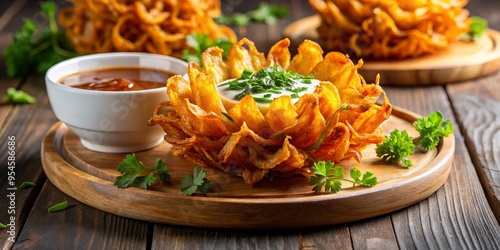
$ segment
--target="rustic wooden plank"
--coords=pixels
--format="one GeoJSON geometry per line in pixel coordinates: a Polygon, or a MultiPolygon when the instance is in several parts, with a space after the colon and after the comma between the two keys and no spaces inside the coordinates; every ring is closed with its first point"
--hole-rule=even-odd
{"type": "Polygon", "coordinates": [[[455,125],[456,149],[452,169],[448,179],[441,189],[431,196],[407,209],[396,212],[391,215],[399,247],[404,249],[419,248],[441,248],[445,249],[472,248],[478,248],[490,249],[500,247],[500,228],[487,201],[469,154],[465,145],[459,128],[453,117],[453,111],[444,88],[437,86],[425,88],[405,88],[385,87],[392,104],[408,109],[420,114],[425,115],[435,110],[440,110],[446,118],[451,120],[455,125]]]}
{"type": "Polygon", "coordinates": [[[152,249],[347,249],[352,249],[352,245],[348,227],[344,225],[306,229],[298,231],[291,230],[269,232],[265,230],[261,231],[227,230],[207,230],[203,229],[155,224],[152,245],[152,249]]]}
{"type": "Polygon", "coordinates": [[[209,230],[197,228],[170,226],[159,224],[155,224],[154,229],[154,233],[152,243],[152,249],[299,249],[299,241],[296,233],[260,231],[251,231],[209,230]]]}
{"type": "Polygon", "coordinates": [[[476,81],[469,81],[459,84],[451,85],[447,87],[452,101],[459,125],[465,136],[465,142],[472,153],[473,157],[472,159],[490,204],[498,221],[500,221],[500,115],[500,94],[498,90],[500,87],[500,72],[480,79],[476,81]]]}
{"type": "Polygon", "coordinates": [[[394,249],[398,249],[397,239],[394,231],[390,216],[388,215],[386,216],[381,216],[370,220],[362,221],[354,223],[349,226],[353,247],[355,249],[384,249],[389,250],[394,249]]]}
{"type": "Polygon", "coordinates": [[[301,230],[299,233],[299,239],[300,249],[342,249],[346,250],[353,249],[353,246],[351,241],[350,232],[349,226],[345,225],[337,225],[335,226],[301,230]]]}
{"type": "MultiPolygon", "coordinates": [[[[0,162],[7,165],[8,157],[7,148],[9,137],[15,137],[15,157],[15,169],[12,169],[15,174],[15,187],[25,181],[33,181],[41,186],[45,180],[45,177],[40,166],[40,148],[34,145],[40,145],[42,137],[51,124],[56,121],[48,102],[44,88],[39,85],[41,80],[43,83],[43,77],[34,77],[29,79],[22,89],[34,95],[38,100],[37,104],[23,105],[14,105],[10,113],[9,118],[5,123],[0,135],[2,144],[0,146],[0,162]]],[[[15,193],[15,200],[16,206],[15,213],[16,225],[15,230],[16,232],[15,237],[20,232],[31,207],[40,189],[40,187],[20,190],[15,193]]],[[[8,197],[3,194],[0,198],[0,221],[6,221],[11,217],[7,212],[10,201],[8,197]]],[[[0,190],[7,190],[11,185],[7,182],[10,170],[5,166],[0,169],[0,190]]],[[[7,234],[0,234],[0,245],[9,244],[7,234]]]]}
{"type": "MultiPolygon", "coordinates": [[[[49,182],[46,182],[41,192],[32,209],[24,227],[13,249],[79,249],[83,247],[87,249],[146,249],[147,244],[148,224],[149,223],[112,215],[87,206],[75,200],[61,192],[49,182]],[[47,209],[51,206],[64,201],[68,201],[68,208],[64,210],[56,212],[48,212],[47,209]]],[[[133,206],[133,204],[127,204],[124,200],[124,206],[133,206]]]]}

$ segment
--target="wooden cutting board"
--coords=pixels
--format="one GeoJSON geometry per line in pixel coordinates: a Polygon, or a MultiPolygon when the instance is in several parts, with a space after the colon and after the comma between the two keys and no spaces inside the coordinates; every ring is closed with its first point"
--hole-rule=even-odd
{"type": "MultiPolygon", "coordinates": [[[[364,58],[364,66],[358,71],[365,79],[369,83],[373,82],[377,74],[381,74],[381,85],[415,85],[438,84],[447,84],[476,78],[484,76],[494,72],[500,69],[500,32],[493,30],[489,30],[487,35],[481,40],[477,42],[472,42],[458,41],[451,44],[446,50],[430,55],[426,55],[421,57],[399,60],[377,60],[364,58]]],[[[296,47],[305,39],[309,39],[321,43],[316,30],[321,21],[319,15],[314,15],[296,21],[288,25],[283,32],[283,37],[288,37],[291,41],[290,51],[296,51],[296,47]]]]}
{"type": "MultiPolygon", "coordinates": [[[[379,184],[373,187],[353,187],[347,183],[343,183],[343,189],[337,193],[314,193],[306,178],[300,176],[284,179],[263,180],[252,187],[244,183],[241,178],[230,176],[217,170],[208,170],[207,177],[214,187],[208,195],[183,196],[179,188],[183,176],[191,173],[194,166],[190,161],[169,155],[170,144],[164,143],[153,149],[136,153],[137,159],[151,166],[159,156],[170,166],[169,172],[172,177],[172,184],[166,185],[155,184],[147,190],[134,188],[120,189],[112,184],[119,174],[115,169],[126,155],[94,152],[83,147],[78,137],[70,131],[64,123],[58,121],[47,133],[42,143],[41,151],[43,168],[50,181],[63,192],[85,204],[110,213],[131,218],[159,223],[214,228],[263,229],[272,228],[301,228],[336,224],[359,220],[385,214],[413,204],[429,196],[443,185],[449,174],[452,164],[455,143],[453,135],[444,138],[436,149],[425,153],[418,152],[410,158],[414,164],[412,168],[406,169],[379,161],[372,146],[363,151],[363,161],[360,165],[353,161],[345,161],[338,164],[347,169],[357,166],[362,172],[372,171],[378,179],[379,184]]],[[[382,125],[386,134],[396,128],[407,130],[412,138],[418,135],[411,124],[418,116],[407,111],[394,108],[392,116],[382,125]]]]}

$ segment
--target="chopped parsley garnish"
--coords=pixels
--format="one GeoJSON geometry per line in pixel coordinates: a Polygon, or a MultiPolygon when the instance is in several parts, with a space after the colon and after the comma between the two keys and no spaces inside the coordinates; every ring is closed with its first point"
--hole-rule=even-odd
{"type": "Polygon", "coordinates": [[[12,87],[8,87],[6,94],[3,97],[3,103],[7,103],[20,104],[27,103],[31,104],[36,103],[37,99],[29,94],[21,90],[18,90],[12,87]]]}
{"type": "Polygon", "coordinates": [[[63,210],[67,208],[68,207],[68,203],[67,201],[63,201],[63,202],[56,204],[48,208],[48,212],[54,212],[63,210]]]}
{"type": "Polygon", "coordinates": [[[29,181],[25,181],[23,182],[18,186],[16,188],[17,190],[25,188],[32,187],[36,186],[36,183],[34,182],[29,181]]]}
{"type": "Polygon", "coordinates": [[[330,192],[335,193],[341,191],[342,185],[341,180],[347,181],[353,183],[353,186],[357,185],[366,186],[374,186],[378,183],[376,178],[371,171],[367,171],[362,175],[361,171],[355,167],[350,170],[350,177],[353,179],[347,179],[344,177],[343,168],[339,166],[335,166],[335,164],[329,161],[318,161],[320,162],[315,162],[311,170],[315,175],[310,177],[309,184],[314,186],[312,191],[320,192],[324,189],[325,192],[330,192]]]}
{"type": "Polygon", "coordinates": [[[306,91],[307,87],[298,87],[295,85],[300,83],[307,84],[312,84],[313,75],[304,76],[297,73],[283,70],[280,64],[262,69],[254,73],[246,68],[242,73],[240,78],[226,82],[222,86],[227,85],[230,90],[240,90],[241,92],[234,96],[234,100],[240,100],[245,96],[249,94],[263,94],[263,97],[254,97],[254,101],[262,103],[269,103],[272,101],[271,94],[280,94],[284,91],[289,91],[293,93],[291,98],[298,98],[300,93],[306,91]]]}

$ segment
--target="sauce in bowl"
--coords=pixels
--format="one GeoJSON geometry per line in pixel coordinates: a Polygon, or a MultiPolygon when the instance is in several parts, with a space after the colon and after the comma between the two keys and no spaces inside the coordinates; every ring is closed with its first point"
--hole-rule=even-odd
{"type": "Polygon", "coordinates": [[[114,68],[104,68],[93,70],[79,72],[62,78],[59,82],[64,85],[82,89],[104,91],[128,91],[141,90],[165,87],[167,79],[173,75],[173,73],[166,71],[154,69],[137,67],[118,67],[114,68]]]}

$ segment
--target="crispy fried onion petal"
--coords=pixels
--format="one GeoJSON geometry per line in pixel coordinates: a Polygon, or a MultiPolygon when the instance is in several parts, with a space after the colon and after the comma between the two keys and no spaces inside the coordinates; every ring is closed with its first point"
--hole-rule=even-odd
{"type": "Polygon", "coordinates": [[[400,59],[430,54],[444,49],[469,30],[469,12],[463,7],[467,4],[467,0],[456,0],[452,1],[442,0],[425,1],[391,0],[309,0],[310,4],[321,18],[321,23],[318,29],[319,36],[324,43],[324,49],[341,51],[360,58],[393,59],[400,59]]]}
{"type": "Polygon", "coordinates": [[[222,60],[221,49],[214,47],[205,51],[202,56],[203,67],[193,62],[188,64],[188,80],[181,76],[171,77],[167,82],[167,91],[170,101],[159,104],[148,124],[161,126],[166,133],[165,140],[172,145],[171,155],[182,156],[205,168],[215,168],[243,178],[246,183],[254,184],[266,176],[290,176],[298,174],[309,176],[313,161],[327,160],[337,162],[347,159],[361,160],[363,151],[368,145],[383,142],[381,125],[391,115],[392,107],[377,79],[374,84],[367,84],[356,71],[363,63],[353,64],[346,55],[336,52],[330,52],[323,57],[321,47],[314,42],[307,40],[299,46],[298,55],[291,57],[288,48],[289,42],[286,38],[274,44],[267,56],[257,50],[252,41],[244,38],[233,46],[227,61],[222,60]],[[313,92],[305,94],[294,102],[290,96],[281,96],[273,100],[265,114],[260,111],[251,95],[244,96],[237,104],[226,109],[217,91],[216,85],[224,80],[237,76],[245,69],[255,71],[277,63],[286,69],[299,71],[303,74],[313,74],[320,82],[313,92]],[[376,102],[381,96],[383,101],[380,105],[376,102]]]}
{"type": "Polygon", "coordinates": [[[131,51],[146,52],[181,57],[183,50],[189,48],[185,38],[192,33],[206,34],[213,38],[226,37],[232,42],[236,41],[236,35],[229,27],[216,24],[213,18],[220,15],[220,0],[199,1],[195,0],[187,0],[180,2],[173,0],[136,0],[132,1],[114,0],[69,0],[73,4],[60,10],[58,14],[58,22],[65,30],[73,46],[78,53],[87,54],[120,51],[131,51]]]}

